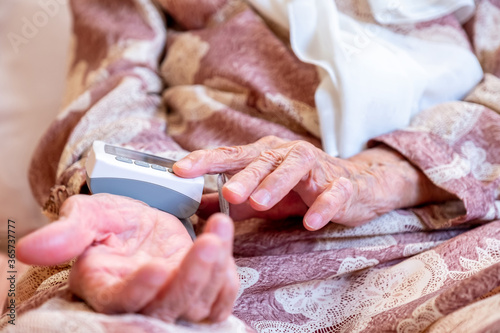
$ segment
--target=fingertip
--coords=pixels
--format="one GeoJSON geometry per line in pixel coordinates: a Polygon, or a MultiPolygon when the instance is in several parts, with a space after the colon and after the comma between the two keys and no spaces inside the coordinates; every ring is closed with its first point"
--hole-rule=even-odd
{"type": "Polygon", "coordinates": [[[63,263],[81,254],[87,246],[91,244],[94,238],[93,231],[83,230],[73,223],[67,220],[54,222],[22,238],[19,242],[16,253],[19,260],[27,264],[40,265],[54,265],[63,263]]]}
{"type": "Polygon", "coordinates": [[[339,177],[337,181],[337,187],[340,187],[345,191],[344,196],[347,197],[352,195],[354,191],[354,187],[352,181],[347,178],[343,177],[339,177]]]}
{"type": "Polygon", "coordinates": [[[184,159],[177,161],[172,167],[172,169],[175,175],[182,177],[188,177],[191,175],[192,163],[189,159],[184,159]]]}
{"type": "Polygon", "coordinates": [[[18,241],[16,252],[16,257],[22,262],[26,264],[35,265],[43,265],[44,260],[47,256],[42,253],[47,251],[41,243],[45,243],[44,236],[43,228],[25,236],[18,241]]]}
{"type": "Polygon", "coordinates": [[[30,257],[32,256],[28,255],[31,253],[29,246],[30,246],[29,237],[31,235],[26,235],[17,242],[16,255],[17,259],[22,262],[26,264],[32,264],[30,261],[30,257]]]}
{"type": "Polygon", "coordinates": [[[307,230],[314,231],[318,230],[325,226],[328,221],[323,221],[325,220],[321,214],[314,212],[312,213],[308,213],[304,218],[304,226],[307,230]]]}
{"type": "Polygon", "coordinates": [[[245,190],[239,186],[241,184],[234,185],[234,187],[232,183],[227,183],[229,184],[225,184],[222,188],[222,194],[227,201],[232,204],[240,204],[244,202],[245,202],[248,197],[249,196],[245,195],[245,190]]]}
{"type": "Polygon", "coordinates": [[[220,213],[216,213],[209,217],[205,231],[216,235],[225,243],[232,242],[234,235],[234,224],[232,219],[228,216],[224,214],[220,213]]]}
{"type": "Polygon", "coordinates": [[[230,217],[225,214],[219,212],[212,215],[207,222],[213,221],[219,223],[223,223],[228,225],[232,225],[233,223],[232,219],[230,217]]]}
{"type": "Polygon", "coordinates": [[[205,170],[204,163],[200,163],[202,156],[198,157],[192,156],[196,153],[191,153],[191,154],[176,162],[173,164],[172,169],[175,175],[186,178],[192,178],[200,176],[206,174],[208,170],[205,170]]]}

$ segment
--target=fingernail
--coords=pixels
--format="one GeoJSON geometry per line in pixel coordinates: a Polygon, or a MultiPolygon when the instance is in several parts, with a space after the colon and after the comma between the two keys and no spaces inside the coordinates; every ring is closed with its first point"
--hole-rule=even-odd
{"type": "Polygon", "coordinates": [[[323,221],[323,220],[322,216],[318,213],[313,213],[306,218],[305,222],[308,227],[309,225],[309,228],[316,230],[322,227],[323,221]]]}
{"type": "Polygon", "coordinates": [[[214,263],[217,259],[218,261],[219,251],[219,247],[216,246],[212,244],[210,244],[206,246],[203,246],[197,249],[197,254],[199,258],[203,261],[207,263],[214,263]]]}
{"type": "Polygon", "coordinates": [[[265,206],[270,202],[271,197],[270,192],[264,189],[261,189],[259,190],[251,196],[252,200],[256,202],[256,203],[260,205],[265,206]]]}
{"type": "Polygon", "coordinates": [[[241,197],[244,193],[245,192],[245,188],[241,183],[235,182],[230,182],[226,184],[225,185],[226,189],[241,197]]]}
{"type": "Polygon", "coordinates": [[[186,170],[190,170],[192,167],[192,161],[188,158],[186,158],[176,162],[175,164],[178,168],[186,170]]]}

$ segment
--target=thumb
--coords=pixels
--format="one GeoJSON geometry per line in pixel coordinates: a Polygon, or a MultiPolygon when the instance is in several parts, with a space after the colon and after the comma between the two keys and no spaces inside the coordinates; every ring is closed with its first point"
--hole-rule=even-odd
{"type": "Polygon", "coordinates": [[[16,253],[19,260],[27,264],[40,265],[55,265],[60,264],[80,255],[94,240],[96,232],[90,228],[84,228],[82,224],[77,219],[77,217],[72,216],[67,218],[63,218],[44,227],[24,237],[19,241],[16,253]]]}

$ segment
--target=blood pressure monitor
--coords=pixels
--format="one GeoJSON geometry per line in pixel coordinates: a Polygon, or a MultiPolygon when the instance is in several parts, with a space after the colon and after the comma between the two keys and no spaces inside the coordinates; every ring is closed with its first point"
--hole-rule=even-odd
{"type": "Polygon", "coordinates": [[[174,215],[180,219],[186,219],[196,212],[200,204],[204,183],[204,178],[200,177],[189,179],[176,176],[173,172],[172,167],[175,161],[157,156],[108,144],[101,141],[94,141],[93,145],[86,163],[87,183],[92,193],[107,193],[125,196],[142,201],[151,206],[174,215]]]}

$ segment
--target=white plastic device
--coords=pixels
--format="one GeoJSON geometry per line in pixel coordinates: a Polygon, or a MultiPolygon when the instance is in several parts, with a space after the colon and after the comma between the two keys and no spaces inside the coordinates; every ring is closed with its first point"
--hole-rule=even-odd
{"type": "Polygon", "coordinates": [[[94,141],[86,163],[87,183],[92,193],[107,193],[125,196],[143,201],[151,206],[174,215],[181,219],[186,219],[195,213],[199,206],[203,190],[204,180],[202,176],[195,178],[182,178],[175,175],[171,169],[175,161],[161,157],[113,145],[100,141],[94,141]]]}

